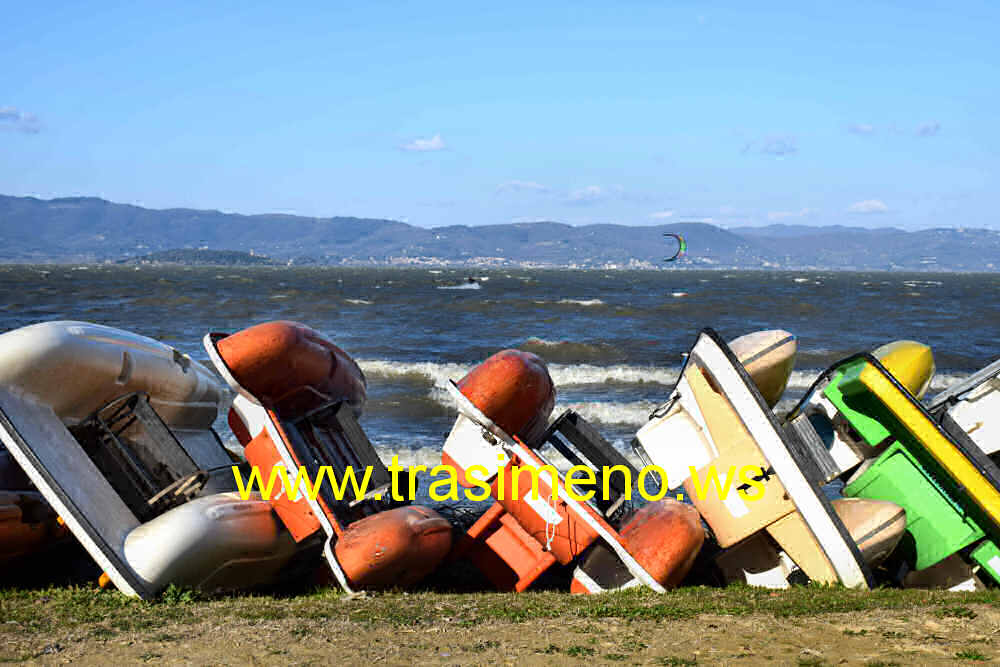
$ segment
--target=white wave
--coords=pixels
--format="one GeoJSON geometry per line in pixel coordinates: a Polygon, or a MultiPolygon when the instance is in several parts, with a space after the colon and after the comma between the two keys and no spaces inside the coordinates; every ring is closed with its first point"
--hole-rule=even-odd
{"type": "Polygon", "coordinates": [[[536,346],[545,347],[552,347],[559,346],[567,342],[565,341],[555,341],[539,338],[540,337],[530,336],[525,342],[536,346]]]}
{"type": "Polygon", "coordinates": [[[809,282],[809,278],[804,278],[798,277],[800,278],[795,278],[792,280],[796,283],[804,283],[809,282]]]}
{"type": "Polygon", "coordinates": [[[972,374],[967,372],[950,372],[946,371],[936,373],[930,383],[928,391],[938,392],[946,389],[951,386],[967,379],[972,374]]]}
{"type": "Polygon", "coordinates": [[[649,416],[660,403],[652,401],[617,402],[607,402],[592,401],[588,402],[574,402],[563,404],[558,404],[553,412],[554,416],[560,414],[566,409],[571,409],[583,416],[589,422],[601,424],[623,425],[638,429],[649,420],[649,416]]]}
{"type": "Polygon", "coordinates": [[[802,390],[807,389],[814,383],[822,371],[822,369],[804,369],[800,370],[793,370],[787,385],[787,389],[798,389],[802,390]]]}
{"type": "Polygon", "coordinates": [[[374,302],[364,299],[351,299],[349,298],[344,300],[348,303],[359,305],[372,305],[374,302]]]}
{"type": "Polygon", "coordinates": [[[565,304],[572,304],[584,306],[595,306],[604,305],[603,301],[599,299],[561,299],[556,303],[565,304]]]}
{"type": "Polygon", "coordinates": [[[389,360],[367,360],[359,359],[358,362],[367,377],[374,377],[396,378],[415,375],[424,377],[433,383],[443,387],[450,379],[458,380],[471,370],[472,365],[466,364],[427,362],[401,362],[389,360]]]}
{"type": "MultiPolygon", "coordinates": [[[[676,383],[681,366],[663,367],[627,365],[599,366],[588,364],[549,364],[549,371],[558,391],[564,388],[583,385],[655,383],[670,387],[676,383]]],[[[424,362],[399,362],[387,360],[357,360],[367,377],[398,378],[412,376],[420,376],[439,391],[432,391],[432,398],[445,405],[451,405],[451,401],[444,389],[449,380],[459,380],[473,368],[474,364],[424,362]]],[[[787,385],[787,392],[800,394],[810,387],[825,369],[797,369],[792,372],[787,385]]],[[[938,371],[931,382],[929,392],[938,392],[967,378],[970,373],[955,371],[938,371]]]]}
{"type": "Polygon", "coordinates": [[[678,292],[672,292],[672,296],[676,298],[684,297],[688,296],[688,292],[680,291],[676,291],[678,292]]]}
{"type": "Polygon", "coordinates": [[[599,366],[584,364],[567,365],[563,364],[549,364],[550,374],[557,387],[576,385],[614,383],[632,384],[645,383],[657,383],[667,385],[673,385],[677,380],[680,370],[680,366],[672,367],[634,366],[629,365],[599,366]]]}
{"type": "Polygon", "coordinates": [[[409,448],[379,444],[375,444],[375,449],[383,463],[387,466],[392,464],[393,456],[397,456],[398,465],[407,468],[419,465],[427,466],[428,470],[442,463],[442,449],[444,442],[443,438],[438,446],[422,446],[409,448]]]}
{"type": "MultiPolygon", "coordinates": [[[[557,389],[564,386],[611,383],[634,384],[651,382],[672,386],[678,378],[679,367],[633,366],[629,365],[599,366],[587,364],[549,364],[548,369],[557,389]]],[[[402,362],[387,360],[369,360],[359,359],[358,363],[367,376],[392,378],[417,375],[425,377],[433,384],[444,387],[449,380],[459,380],[473,368],[473,364],[442,363],[432,362],[402,362]]]]}
{"type": "Polygon", "coordinates": [[[442,286],[438,286],[437,289],[448,290],[477,290],[481,289],[481,285],[478,283],[465,283],[458,285],[442,286]]]}

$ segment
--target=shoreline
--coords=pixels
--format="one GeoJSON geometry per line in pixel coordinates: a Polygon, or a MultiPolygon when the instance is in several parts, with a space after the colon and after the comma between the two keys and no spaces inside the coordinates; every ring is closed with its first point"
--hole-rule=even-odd
{"type": "Polygon", "coordinates": [[[145,602],[113,592],[79,587],[0,591],[0,661],[83,662],[163,660],[172,663],[293,663],[327,660],[333,653],[345,662],[509,664],[513,662],[568,664],[581,662],[675,665],[714,664],[896,664],[992,660],[999,656],[996,636],[1000,623],[1000,590],[967,593],[890,589],[855,591],[835,587],[800,586],[781,591],[736,586],[720,589],[687,586],[661,595],[645,589],[583,597],[559,592],[496,593],[396,592],[351,597],[327,588],[295,595],[254,595],[201,599],[189,592],[170,589],[157,601],[145,602]]]}

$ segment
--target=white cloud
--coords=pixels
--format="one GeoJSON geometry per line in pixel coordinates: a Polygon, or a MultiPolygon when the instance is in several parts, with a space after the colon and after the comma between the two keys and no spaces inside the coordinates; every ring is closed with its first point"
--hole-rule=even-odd
{"type": "Polygon", "coordinates": [[[607,197],[607,191],[600,186],[594,185],[590,185],[570,192],[567,198],[568,203],[580,205],[587,205],[595,203],[607,197]]]}
{"type": "Polygon", "coordinates": [[[871,134],[875,132],[874,126],[870,124],[858,123],[853,123],[848,126],[848,131],[855,134],[859,134],[864,135],[871,134]]]}
{"type": "Polygon", "coordinates": [[[432,138],[428,139],[422,138],[418,138],[400,147],[403,151],[425,152],[445,150],[446,146],[440,134],[435,134],[432,138]]]}
{"type": "Polygon", "coordinates": [[[0,129],[5,129],[18,131],[30,134],[34,134],[39,132],[41,128],[39,120],[35,115],[18,109],[12,106],[2,106],[0,109],[0,129]]]}
{"type": "Polygon", "coordinates": [[[653,219],[667,219],[673,217],[674,212],[670,210],[666,211],[661,211],[652,213],[648,216],[653,219]]]}
{"type": "Polygon", "coordinates": [[[936,121],[921,124],[916,131],[917,136],[922,137],[929,137],[938,134],[941,128],[941,124],[936,121]]]}
{"type": "Polygon", "coordinates": [[[496,193],[513,192],[523,192],[546,193],[550,191],[550,188],[537,182],[527,181],[513,180],[500,184],[496,189],[496,193]]]}
{"type": "Polygon", "coordinates": [[[803,218],[816,213],[816,209],[807,208],[803,208],[797,211],[779,211],[769,212],[767,215],[768,220],[773,221],[779,221],[788,219],[803,218]]]}
{"type": "Polygon", "coordinates": [[[880,200],[872,199],[857,202],[851,205],[847,208],[847,212],[858,214],[879,214],[889,212],[888,206],[880,200]]]}

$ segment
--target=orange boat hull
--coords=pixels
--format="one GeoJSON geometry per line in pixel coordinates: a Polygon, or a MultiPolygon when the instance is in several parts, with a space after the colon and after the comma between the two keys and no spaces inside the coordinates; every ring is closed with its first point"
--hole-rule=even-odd
{"type": "Polygon", "coordinates": [[[412,586],[438,567],[450,550],[452,541],[452,528],[450,523],[433,510],[422,506],[406,506],[374,514],[351,524],[339,538],[335,546],[335,555],[351,585],[359,589],[372,590],[412,586]]]}
{"type": "Polygon", "coordinates": [[[530,446],[543,434],[555,403],[555,388],[544,361],[535,354],[509,349],[494,354],[481,363],[456,383],[460,391],[484,414],[507,433],[518,437],[530,446]]]}
{"type": "Polygon", "coordinates": [[[334,401],[346,401],[359,415],[366,398],[366,380],[360,368],[351,357],[316,331],[299,323],[287,321],[275,321],[256,325],[220,339],[217,348],[229,371],[239,385],[282,415],[302,413],[323,403],[334,401]]]}
{"type": "MultiPolygon", "coordinates": [[[[666,589],[676,588],[689,573],[704,542],[705,534],[697,508],[671,499],[666,499],[646,505],[637,511],[619,530],[626,549],[650,576],[666,589]]],[[[585,559],[580,568],[589,574],[597,574],[588,570],[601,567],[598,557],[585,559]]],[[[571,592],[581,594],[592,593],[576,576],[571,585],[571,592]]],[[[608,559],[604,563],[613,567],[624,568],[620,561],[608,559]]],[[[622,571],[619,575],[624,579],[632,578],[622,571]]]]}
{"type": "Polygon", "coordinates": [[[49,509],[41,494],[36,492],[20,492],[0,491],[0,563],[35,553],[68,536],[69,532],[64,525],[49,509]]]}

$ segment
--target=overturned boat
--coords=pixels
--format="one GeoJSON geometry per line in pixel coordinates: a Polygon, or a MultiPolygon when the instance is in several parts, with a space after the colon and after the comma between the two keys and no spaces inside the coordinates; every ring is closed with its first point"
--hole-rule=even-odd
{"type": "Polygon", "coordinates": [[[482,500],[493,499],[493,503],[460,540],[453,555],[467,557],[501,590],[524,591],[552,566],[576,564],[570,590],[582,594],[643,585],[661,592],[678,585],[690,569],[705,537],[696,509],[671,499],[653,502],[633,513],[629,501],[639,478],[638,471],[589,424],[575,412],[568,410],[546,428],[555,400],[555,388],[543,360],[532,353],[506,349],[488,358],[448,389],[460,412],[443,448],[442,462],[455,468],[462,486],[482,488],[482,500]],[[542,451],[547,445],[574,466],[565,476],[542,451]],[[573,493],[566,484],[574,473],[582,473],[594,490],[573,493]]]}
{"type": "Polygon", "coordinates": [[[366,380],[360,368],[350,356],[311,328],[295,322],[279,321],[256,325],[233,334],[211,333],[203,341],[214,366],[236,394],[228,420],[261,484],[282,469],[295,481],[268,500],[298,545],[318,544],[335,579],[344,590],[404,587],[415,583],[438,567],[451,547],[451,524],[432,509],[395,500],[390,474],[357,421],[367,396],[366,380]],[[361,479],[361,487],[347,484],[361,479]]]}
{"type": "MultiPolygon", "coordinates": [[[[0,439],[50,509],[104,570],[106,578],[126,594],[151,597],[171,583],[210,590],[249,587],[266,582],[294,555],[294,543],[263,500],[237,498],[231,468],[234,462],[211,427],[221,408],[229,403],[228,391],[209,370],[178,350],[146,337],[105,326],[81,322],[63,321],[38,324],[0,334],[0,439]]],[[[31,513],[22,502],[16,504],[23,518],[31,513]]]]}
{"type": "MultiPolygon", "coordinates": [[[[770,390],[766,400],[738,356],[712,329],[702,331],[690,352],[679,379],[667,402],[654,412],[649,423],[640,430],[632,445],[645,463],[661,467],[671,488],[683,486],[685,494],[698,509],[720,547],[737,551],[721,554],[721,570],[732,572],[745,561],[759,560],[757,571],[768,574],[757,581],[787,577],[795,566],[810,580],[856,588],[869,588],[874,582],[869,565],[844,520],[820,488],[828,481],[813,449],[815,443],[803,441],[795,430],[784,428],[769,408],[781,394],[770,390]]],[[[768,377],[767,385],[777,387],[772,378],[790,373],[791,367],[783,358],[795,353],[788,342],[771,350],[772,363],[751,369],[768,377]]],[[[739,344],[743,358],[753,358],[752,345],[739,344]]],[[[768,350],[767,336],[755,339],[762,352],[768,350]]]]}
{"type": "MultiPolygon", "coordinates": [[[[905,585],[916,582],[926,586],[937,579],[954,583],[956,567],[966,562],[965,579],[954,585],[960,588],[972,587],[981,572],[1000,582],[1000,469],[962,426],[949,413],[967,393],[982,385],[984,397],[990,396],[990,371],[973,387],[960,387],[932,403],[937,419],[919,400],[933,371],[929,348],[910,341],[890,349],[849,357],[827,370],[788,418],[826,445],[828,472],[844,480],[844,497],[889,501],[901,506],[907,515],[906,535],[893,557],[903,566],[897,575],[905,585]],[[932,576],[935,571],[948,572],[945,578],[932,576]],[[952,564],[942,570],[945,560],[952,564]]],[[[954,411],[966,421],[963,411],[970,403],[954,411]]]]}
{"type": "Polygon", "coordinates": [[[1000,358],[965,380],[950,387],[936,396],[928,406],[928,410],[945,429],[953,432],[960,430],[996,463],[1000,449],[1000,358]]]}

